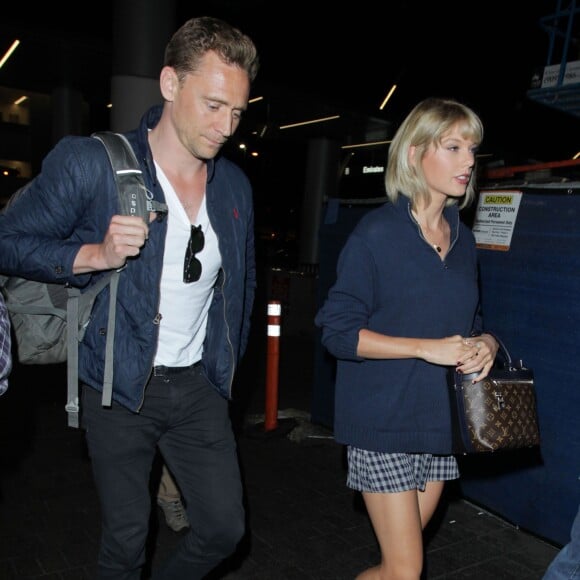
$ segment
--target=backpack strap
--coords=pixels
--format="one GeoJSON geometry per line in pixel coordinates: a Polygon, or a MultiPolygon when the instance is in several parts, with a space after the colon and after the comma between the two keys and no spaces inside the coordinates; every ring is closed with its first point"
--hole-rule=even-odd
{"type": "Polygon", "coordinates": [[[115,173],[119,195],[119,214],[124,215],[134,215],[142,217],[146,223],[149,223],[149,212],[167,213],[168,209],[166,204],[153,199],[151,192],[145,186],[141,169],[136,156],[131,145],[125,136],[119,133],[104,131],[92,133],[93,137],[101,141],[104,145],[115,173]]]}
{"type": "Polygon", "coordinates": [[[113,377],[113,367],[114,353],[113,346],[115,329],[116,307],[117,292],[119,280],[120,271],[113,271],[110,281],[110,292],[108,318],[108,324],[106,346],[105,363],[103,389],[102,396],[102,405],[108,407],[112,405],[113,377]]]}
{"type": "MultiPolygon", "coordinates": [[[[94,300],[107,284],[110,284],[107,333],[105,349],[105,363],[102,394],[102,405],[107,407],[112,405],[114,345],[117,293],[120,273],[123,267],[104,276],[100,280],[83,292],[76,288],[68,287],[69,298],[67,302],[67,400],[66,409],[68,416],[68,426],[79,428],[78,347],[83,338],[85,329],[88,324],[94,300]]],[[[144,183],[142,171],[131,145],[123,134],[108,131],[94,132],[92,136],[103,143],[115,175],[119,202],[119,214],[124,215],[132,215],[140,217],[149,224],[149,212],[167,213],[167,205],[154,199],[144,183]]]]}
{"type": "MultiPolygon", "coordinates": [[[[151,192],[146,188],[140,166],[131,144],[125,136],[119,133],[107,131],[94,132],[92,136],[103,143],[115,175],[119,200],[119,214],[124,215],[140,216],[148,225],[149,221],[149,212],[167,213],[167,205],[153,199],[151,192]]],[[[115,331],[117,291],[121,269],[111,273],[108,316],[107,337],[105,349],[105,364],[103,381],[102,406],[112,406],[113,380],[114,341],[115,331]]]]}
{"type": "Polygon", "coordinates": [[[81,295],[79,288],[69,287],[68,292],[69,296],[67,302],[67,402],[65,406],[67,416],[68,426],[74,428],[79,428],[79,399],[78,376],[78,354],[79,332],[79,299],[81,295]]]}
{"type": "Polygon", "coordinates": [[[110,407],[112,396],[112,349],[114,334],[114,322],[116,299],[117,283],[113,284],[113,281],[118,282],[119,271],[112,271],[100,279],[83,293],[76,287],[67,287],[68,296],[67,305],[67,402],[65,406],[67,413],[68,427],[79,428],[79,411],[78,360],[78,345],[83,339],[85,330],[90,320],[90,316],[96,296],[109,284],[111,284],[109,311],[113,310],[112,334],[110,333],[111,323],[110,316],[109,321],[106,345],[105,378],[109,375],[110,388],[105,398],[105,387],[103,391],[103,406],[107,400],[110,407]]]}

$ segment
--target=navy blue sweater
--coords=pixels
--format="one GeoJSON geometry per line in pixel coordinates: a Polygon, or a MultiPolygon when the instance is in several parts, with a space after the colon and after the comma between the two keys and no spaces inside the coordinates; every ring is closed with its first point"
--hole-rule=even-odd
{"type": "Polygon", "coordinates": [[[367,213],[354,228],[339,256],[336,280],[316,318],[316,324],[322,328],[322,343],[337,360],[334,433],[337,441],[365,449],[386,452],[420,452],[446,455],[452,452],[450,406],[446,367],[432,364],[420,359],[364,359],[356,355],[359,331],[366,329],[392,336],[423,338],[441,338],[458,334],[465,336],[481,329],[478,305],[477,257],[474,236],[468,227],[460,221],[457,206],[445,208],[445,216],[451,226],[451,245],[444,261],[423,237],[411,213],[409,199],[401,195],[396,204],[388,203],[367,213]]]}

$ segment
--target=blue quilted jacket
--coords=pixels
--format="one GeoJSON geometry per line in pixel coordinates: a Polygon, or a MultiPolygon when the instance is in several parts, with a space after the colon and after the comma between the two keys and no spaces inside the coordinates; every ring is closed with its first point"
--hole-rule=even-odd
{"type": "MultiPolygon", "coordinates": [[[[82,244],[101,242],[118,205],[115,181],[105,149],[97,140],[90,137],[69,136],[62,139],[45,158],[39,175],[0,218],[0,273],[49,282],[57,282],[83,288],[97,281],[101,273],[74,275],[71,267],[82,244]]],[[[224,397],[231,398],[234,373],[238,362],[246,347],[256,282],[254,244],[254,223],[252,192],[248,179],[239,167],[221,156],[209,162],[206,192],[207,211],[219,241],[222,264],[209,314],[202,364],[209,380],[224,397]]],[[[158,309],[167,220],[150,223],[149,238],[138,257],[130,260],[120,276],[116,314],[113,399],[133,411],[139,410],[151,372],[158,338],[158,309]]],[[[102,391],[109,295],[107,287],[97,298],[90,323],[79,351],[79,379],[96,389],[102,391]]],[[[126,134],[141,164],[146,184],[155,199],[164,202],[165,196],[157,179],[146,131],[156,125],[161,115],[161,106],[155,106],[145,114],[138,129],[126,134]]]]}

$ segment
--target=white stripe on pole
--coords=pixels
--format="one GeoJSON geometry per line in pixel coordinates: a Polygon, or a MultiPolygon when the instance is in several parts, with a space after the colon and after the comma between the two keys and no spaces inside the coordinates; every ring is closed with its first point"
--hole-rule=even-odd
{"type": "Polygon", "coordinates": [[[270,336],[276,336],[274,337],[280,336],[280,325],[268,325],[267,328],[267,335],[270,336]]]}

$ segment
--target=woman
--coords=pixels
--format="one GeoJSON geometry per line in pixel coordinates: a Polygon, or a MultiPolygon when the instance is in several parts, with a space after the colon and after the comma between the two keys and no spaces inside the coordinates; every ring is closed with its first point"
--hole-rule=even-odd
{"type": "Polygon", "coordinates": [[[478,372],[477,380],[483,379],[492,367],[498,346],[492,335],[481,333],[475,240],[471,230],[460,221],[459,210],[473,201],[475,156],[484,133],[481,121],[471,109],[453,100],[430,98],[418,104],[401,124],[390,146],[385,182],[388,202],[365,215],[354,229],[339,256],[336,281],[316,318],[324,345],[337,359],[334,435],[337,441],[347,445],[348,465],[347,486],[362,493],[381,551],[381,564],[359,574],[358,580],[419,578],[423,567],[423,530],[437,507],[446,480],[459,478],[457,462],[452,453],[450,406],[447,382],[447,371],[454,366],[463,373],[478,372]]]}

